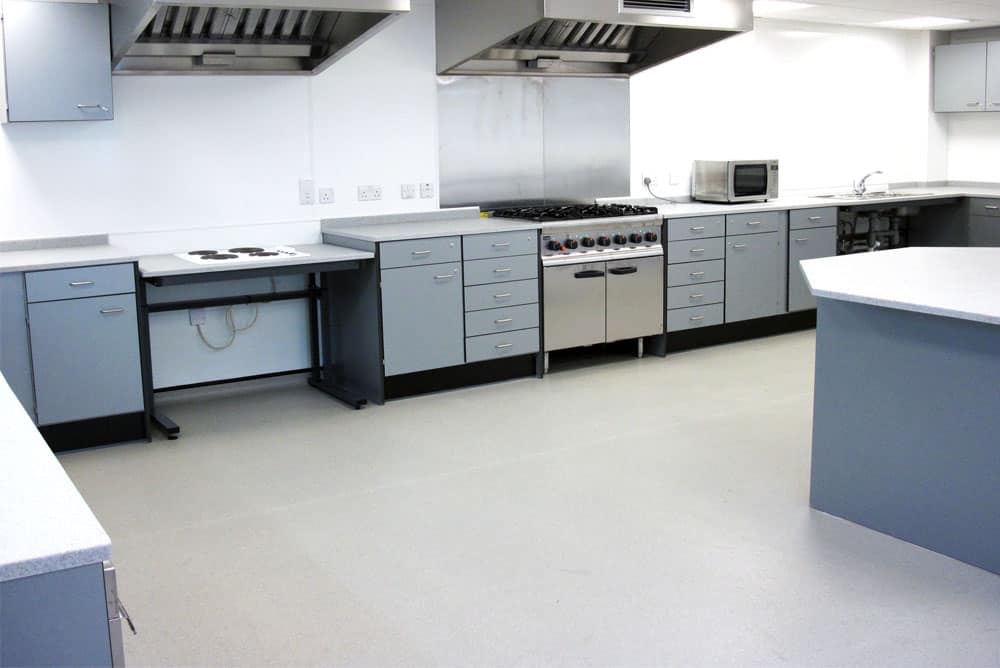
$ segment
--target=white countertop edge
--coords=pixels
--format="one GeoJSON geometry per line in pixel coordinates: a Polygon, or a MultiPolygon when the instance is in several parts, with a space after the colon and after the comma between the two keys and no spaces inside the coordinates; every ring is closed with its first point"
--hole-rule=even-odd
{"type": "Polygon", "coordinates": [[[256,261],[252,263],[228,264],[222,263],[214,266],[200,265],[185,261],[171,254],[144,256],[139,258],[139,273],[144,278],[153,278],[169,276],[207,274],[214,273],[308,265],[370,260],[374,259],[374,253],[330,244],[295,245],[295,247],[310,254],[306,257],[256,261]]]}
{"type": "Polygon", "coordinates": [[[892,309],[901,310],[924,314],[965,320],[993,325],[1000,325],[1000,315],[995,315],[957,310],[931,304],[910,302],[878,298],[869,296],[825,290],[819,290],[811,289],[813,295],[818,298],[824,298],[892,309]]]}
{"type": "Polygon", "coordinates": [[[483,234],[492,234],[509,232],[541,230],[542,224],[529,221],[518,221],[511,219],[480,218],[473,221],[455,220],[431,222],[385,223],[373,223],[349,227],[330,227],[322,229],[324,237],[349,239],[373,243],[414,240],[444,236],[467,236],[483,234]]]}
{"type": "Polygon", "coordinates": [[[101,563],[112,559],[112,548],[109,540],[107,544],[101,544],[88,548],[82,548],[69,551],[0,564],[0,582],[41,575],[83,566],[101,563]]]}
{"type": "Polygon", "coordinates": [[[140,255],[118,247],[109,245],[103,246],[71,246],[63,248],[47,248],[0,252],[0,273],[9,273],[47,270],[134,262],[140,259],[140,255]]]}

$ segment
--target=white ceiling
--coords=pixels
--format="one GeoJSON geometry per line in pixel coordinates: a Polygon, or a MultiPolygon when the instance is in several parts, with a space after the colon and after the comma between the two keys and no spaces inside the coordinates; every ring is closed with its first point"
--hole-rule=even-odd
{"type": "Polygon", "coordinates": [[[800,0],[813,6],[796,9],[785,9],[777,3],[772,7],[755,6],[755,15],[766,18],[777,18],[849,25],[871,25],[879,22],[927,16],[966,19],[971,22],[945,27],[940,29],[964,29],[1000,26],[1000,0],[800,0]]]}

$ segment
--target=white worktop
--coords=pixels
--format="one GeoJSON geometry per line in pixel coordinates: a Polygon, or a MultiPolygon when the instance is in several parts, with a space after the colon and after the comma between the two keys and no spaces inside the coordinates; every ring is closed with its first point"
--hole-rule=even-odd
{"type": "Polygon", "coordinates": [[[956,248],[913,247],[901,249],[808,260],[801,262],[804,275],[815,297],[826,298],[1000,325],[1000,248],[956,248]]]}
{"type": "Polygon", "coordinates": [[[171,254],[143,256],[139,258],[139,274],[145,278],[181,275],[205,274],[223,271],[232,271],[249,270],[287,266],[294,266],[365,260],[371,260],[375,255],[371,252],[327,244],[296,244],[294,248],[309,255],[304,257],[268,259],[264,258],[250,263],[227,264],[224,260],[215,265],[202,265],[187,261],[171,254]]]}
{"type": "Polygon", "coordinates": [[[17,250],[0,252],[0,273],[29,271],[132,262],[139,258],[139,254],[122,247],[109,244],[98,244],[94,245],[40,248],[27,250],[17,250]]]}
{"type": "Polygon", "coordinates": [[[324,240],[349,239],[371,243],[450,236],[492,233],[540,229],[542,224],[526,221],[498,218],[475,217],[466,218],[404,222],[369,223],[350,226],[324,224],[323,228],[324,240]]]}
{"type": "Polygon", "coordinates": [[[111,543],[109,537],[75,487],[2,376],[0,374],[0,414],[4,427],[0,434],[0,582],[111,560],[111,543]]]}

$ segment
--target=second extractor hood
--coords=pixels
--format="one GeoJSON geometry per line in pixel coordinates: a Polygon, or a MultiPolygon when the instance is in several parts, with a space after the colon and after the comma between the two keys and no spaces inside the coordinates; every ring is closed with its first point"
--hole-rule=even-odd
{"type": "Polygon", "coordinates": [[[410,10],[410,0],[193,0],[189,2],[173,0],[111,0],[111,19],[113,68],[116,73],[239,74],[293,73],[314,74],[323,70],[383,27],[393,18],[410,10]]]}
{"type": "Polygon", "coordinates": [[[437,0],[437,68],[439,74],[594,76],[626,77],[663,62],[753,28],[752,0],[506,0],[437,0]]]}

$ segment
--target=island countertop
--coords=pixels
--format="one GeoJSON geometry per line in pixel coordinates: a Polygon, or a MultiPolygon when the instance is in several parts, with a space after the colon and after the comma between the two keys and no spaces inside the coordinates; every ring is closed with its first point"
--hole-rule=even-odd
{"type": "Polygon", "coordinates": [[[801,262],[804,275],[815,297],[839,300],[992,324],[1000,326],[1000,248],[960,248],[912,247],[902,249],[808,260],[801,262]]]}
{"type": "Polygon", "coordinates": [[[0,582],[111,560],[111,540],[66,473],[9,387],[5,379],[0,374],[0,413],[5,427],[0,435],[0,582]]]}

